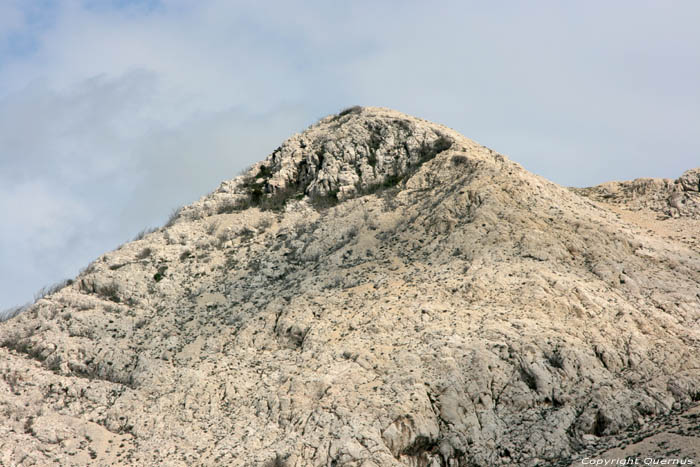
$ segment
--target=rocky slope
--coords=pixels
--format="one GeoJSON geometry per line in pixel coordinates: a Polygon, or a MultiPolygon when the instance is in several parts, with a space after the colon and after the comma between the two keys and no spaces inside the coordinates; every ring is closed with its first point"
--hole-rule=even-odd
{"type": "MultiPolygon", "coordinates": [[[[697,248],[643,226],[598,191],[569,190],[525,171],[521,166],[443,126],[382,108],[353,108],[323,120],[287,141],[265,160],[178,213],[168,225],[99,258],[69,284],[0,326],[0,463],[4,465],[324,465],[387,466],[528,465],[566,463],[647,427],[654,420],[691,408],[700,398],[700,253],[697,248]]],[[[681,213],[670,221],[697,222],[696,211],[681,213]]]]}
{"type": "Polygon", "coordinates": [[[687,217],[696,218],[700,217],[700,167],[686,171],[677,180],[665,179],[642,178],[626,182],[610,182],[594,187],[574,190],[580,194],[605,203],[622,206],[630,210],[651,210],[667,217],[687,217]]]}

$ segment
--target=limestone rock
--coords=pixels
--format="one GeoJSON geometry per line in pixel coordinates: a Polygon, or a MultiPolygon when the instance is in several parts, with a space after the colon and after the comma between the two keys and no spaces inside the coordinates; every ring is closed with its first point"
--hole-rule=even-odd
{"type": "Polygon", "coordinates": [[[633,209],[649,209],[670,217],[683,217],[698,218],[700,214],[700,167],[684,172],[677,180],[643,178],[625,182],[609,182],[592,188],[574,189],[574,191],[602,202],[615,204],[633,209]]]}
{"type": "Polygon", "coordinates": [[[521,166],[443,126],[382,108],[354,108],[324,119],[285,143],[250,170],[179,212],[170,224],[100,257],[69,284],[0,325],[0,463],[24,465],[190,465],[387,466],[528,465],[565,463],[624,439],[660,418],[691,410],[700,398],[700,249],[694,241],[700,217],[694,207],[697,169],[678,179],[615,183],[582,190],[566,189],[524,170],[521,166]],[[666,212],[675,193],[685,196],[673,216],[666,212]]]}

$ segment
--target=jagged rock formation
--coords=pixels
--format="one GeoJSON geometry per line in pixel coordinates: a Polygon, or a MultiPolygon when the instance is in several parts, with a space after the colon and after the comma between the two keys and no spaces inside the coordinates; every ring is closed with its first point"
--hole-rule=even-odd
{"type": "Polygon", "coordinates": [[[677,180],[645,178],[624,182],[610,182],[594,187],[574,190],[581,194],[603,202],[619,205],[623,205],[629,209],[648,209],[670,217],[689,217],[696,218],[700,217],[700,167],[685,172],[677,180]]]}
{"type": "MultiPolygon", "coordinates": [[[[268,158],[181,212],[170,224],[99,258],[71,283],[0,326],[0,464],[245,465],[325,465],[387,466],[528,465],[564,462],[654,418],[687,408],[700,400],[700,251],[626,220],[611,207],[533,175],[515,163],[445,127],[383,108],[355,108],[325,119],[286,142],[268,158]]],[[[693,212],[672,221],[696,222],[693,212]]]]}

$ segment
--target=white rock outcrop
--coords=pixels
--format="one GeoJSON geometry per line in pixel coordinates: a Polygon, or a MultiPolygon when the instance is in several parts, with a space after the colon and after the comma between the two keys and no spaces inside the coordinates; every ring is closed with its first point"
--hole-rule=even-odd
{"type": "Polygon", "coordinates": [[[647,426],[655,417],[671,415],[694,405],[700,398],[700,249],[691,241],[680,240],[637,222],[641,215],[654,227],[667,222],[690,233],[698,221],[697,211],[680,208],[681,215],[663,220],[645,204],[628,211],[625,199],[613,204],[605,193],[696,193],[697,169],[678,180],[571,191],[525,171],[521,166],[443,126],[382,108],[355,108],[325,119],[292,138],[245,174],[184,209],[171,224],[101,256],[71,283],[0,326],[0,465],[157,465],[384,466],[545,465],[566,462],[647,426]]]}

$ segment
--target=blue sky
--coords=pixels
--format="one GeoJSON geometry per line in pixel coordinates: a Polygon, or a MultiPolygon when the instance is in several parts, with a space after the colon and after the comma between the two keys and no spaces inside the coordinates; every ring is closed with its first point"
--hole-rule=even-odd
{"type": "Polygon", "coordinates": [[[251,163],[264,157],[287,137],[325,115],[354,104],[386,106],[445,124],[560,184],[581,186],[645,176],[676,177],[688,168],[700,165],[700,32],[700,4],[692,1],[491,2],[255,2],[172,0],[50,0],[40,1],[6,0],[0,3],[0,217],[0,309],[29,301],[40,287],[72,276],[102,252],[112,249],[145,227],[160,225],[174,207],[196,200],[251,163]]]}

